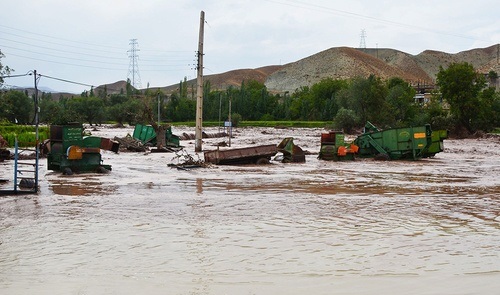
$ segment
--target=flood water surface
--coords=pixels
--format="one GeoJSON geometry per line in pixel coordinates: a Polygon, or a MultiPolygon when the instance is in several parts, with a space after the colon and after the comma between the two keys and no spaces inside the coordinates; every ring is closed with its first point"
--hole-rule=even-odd
{"type": "MultiPolygon", "coordinates": [[[[214,166],[186,171],[168,167],[173,154],[103,153],[104,163],[112,165],[113,171],[107,175],[87,174],[67,176],[41,168],[40,194],[34,195],[0,197],[0,289],[2,294],[497,294],[500,289],[500,166],[499,142],[494,140],[445,141],[446,151],[433,158],[414,162],[358,160],[351,162],[323,162],[308,154],[307,163],[235,166],[214,166]]],[[[296,143],[312,152],[317,148],[308,136],[312,131],[303,131],[305,135],[296,139],[296,143]]],[[[272,130],[266,133],[276,137],[285,136],[272,130]]],[[[253,138],[255,131],[247,136],[242,130],[241,138],[253,138]]]]}

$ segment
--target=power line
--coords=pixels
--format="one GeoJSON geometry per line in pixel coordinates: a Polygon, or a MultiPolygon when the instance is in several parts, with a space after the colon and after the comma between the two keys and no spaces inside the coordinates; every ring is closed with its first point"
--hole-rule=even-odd
{"type": "Polygon", "coordinates": [[[265,0],[265,1],[283,5],[316,11],[335,14],[348,17],[354,17],[391,25],[424,31],[436,34],[444,35],[466,39],[479,41],[492,42],[489,40],[485,40],[469,36],[458,34],[439,31],[433,29],[415,25],[402,23],[374,17],[351,12],[337,9],[333,8],[301,1],[297,0],[287,0],[287,2],[283,2],[278,0],[265,0]]]}
{"type": "Polygon", "coordinates": [[[4,79],[5,78],[9,78],[24,77],[30,75],[32,75],[32,72],[30,71],[25,74],[14,75],[0,76],[0,78],[4,79]]]}
{"type": "Polygon", "coordinates": [[[93,85],[77,82],[65,79],[53,77],[45,75],[39,74],[40,77],[43,77],[55,80],[72,84],[79,85],[83,86],[94,87],[93,85]]]}
{"type": "MultiPolygon", "coordinates": [[[[0,28],[6,28],[34,35],[65,41],[63,44],[26,36],[22,36],[18,34],[0,31],[3,35],[6,34],[18,38],[22,38],[28,40],[33,40],[36,42],[26,42],[22,40],[17,40],[0,35],[0,40],[3,40],[1,47],[11,49],[6,53],[10,56],[14,56],[26,59],[42,61],[50,63],[68,65],[78,67],[123,71],[112,66],[125,65],[119,61],[125,62],[125,57],[116,57],[124,52],[123,48],[119,48],[120,52],[106,50],[85,48],[81,46],[75,46],[67,43],[72,42],[80,44],[97,45],[86,42],[79,42],[18,29],[6,26],[0,25],[0,28]],[[82,52],[81,50],[90,50],[104,53],[106,55],[82,52]],[[83,64],[62,61],[57,59],[63,59],[82,62],[83,64]],[[79,51],[60,49],[65,47],[81,49],[79,51]],[[44,51],[50,51],[57,52],[57,54],[52,54],[44,51]],[[102,66],[91,65],[92,63],[97,63],[102,66]],[[21,53],[29,53],[29,57],[21,53]],[[119,62],[110,62],[110,60],[115,60],[119,62]],[[45,57],[51,57],[55,59],[49,59],[45,57]],[[13,44],[22,45],[24,46],[17,46],[13,44]],[[58,46],[56,48],[50,45],[58,46]],[[88,59],[81,57],[90,57],[88,59]],[[43,45],[44,44],[49,44],[49,46],[43,45]]],[[[145,68],[142,70],[148,72],[171,71],[178,69],[185,69],[189,68],[188,62],[191,60],[186,57],[182,58],[183,53],[192,52],[188,51],[177,50],[171,51],[151,49],[146,51],[153,52],[161,52],[165,54],[161,55],[155,54],[146,55],[146,59],[143,60],[145,68]],[[169,52],[173,53],[174,57],[164,55],[169,52]],[[165,67],[162,71],[161,67],[165,67]]],[[[117,48],[119,47],[96,45],[105,48],[117,48]]],[[[139,77],[137,67],[136,77],[139,77]]],[[[139,64],[135,63],[136,67],[139,64]]]]}
{"type": "MultiPolygon", "coordinates": [[[[79,41],[72,40],[51,36],[28,31],[14,28],[6,26],[0,25],[0,27],[8,28],[14,30],[24,32],[30,34],[49,38],[74,43],[100,47],[105,48],[117,49],[117,51],[110,51],[101,49],[97,50],[94,48],[88,48],[80,46],[71,45],[66,43],[60,43],[48,41],[44,39],[34,38],[24,36],[4,31],[0,31],[0,33],[14,36],[26,39],[33,40],[45,43],[68,47],[86,50],[95,51],[114,54],[122,54],[123,50],[123,47],[109,46],[105,45],[79,41]]],[[[152,48],[154,49],[141,49],[141,51],[148,52],[174,53],[191,53],[193,50],[172,50],[158,49],[152,48]]],[[[13,42],[19,42],[18,40],[13,42]]],[[[1,39],[5,38],[0,38],[1,39]]]]}
{"type": "Polygon", "coordinates": [[[119,69],[117,68],[110,68],[102,67],[90,66],[86,65],[69,63],[57,61],[50,60],[37,58],[30,57],[16,54],[12,53],[9,52],[8,55],[11,56],[15,56],[28,59],[46,62],[57,64],[67,65],[79,67],[92,68],[96,69],[109,70],[124,71],[124,68],[119,69]]]}
{"type": "MultiPolygon", "coordinates": [[[[81,55],[96,57],[107,59],[118,59],[122,60],[125,58],[120,58],[108,56],[98,55],[71,51],[59,49],[56,49],[48,47],[43,46],[35,45],[32,43],[28,43],[14,40],[0,37],[0,40],[3,40],[20,44],[26,45],[31,47],[35,47],[38,49],[45,49],[53,51],[67,53],[81,55]]],[[[10,46],[4,45],[1,46],[5,47],[9,47],[10,46]]],[[[22,50],[24,49],[20,49],[18,50],[22,50]]],[[[10,47],[13,48],[15,47],[10,47]]]]}
{"type": "MultiPolygon", "coordinates": [[[[59,55],[55,55],[51,54],[43,53],[35,51],[23,49],[5,45],[3,45],[4,48],[8,48],[31,53],[39,55],[54,57],[58,58],[75,60],[88,62],[97,63],[102,63],[102,61],[99,61],[86,59],[71,57],[67,57],[59,55]]],[[[114,65],[123,65],[123,63],[115,63],[107,62],[107,64],[114,65]]],[[[102,57],[105,58],[107,57],[102,57]]]]}
{"type": "Polygon", "coordinates": [[[44,37],[58,40],[80,44],[89,45],[98,47],[109,48],[117,49],[121,50],[123,48],[117,47],[104,45],[78,41],[71,40],[42,34],[38,33],[31,32],[26,30],[19,29],[3,25],[0,25],[0,27],[8,28],[9,29],[18,31],[30,34],[44,37]]]}

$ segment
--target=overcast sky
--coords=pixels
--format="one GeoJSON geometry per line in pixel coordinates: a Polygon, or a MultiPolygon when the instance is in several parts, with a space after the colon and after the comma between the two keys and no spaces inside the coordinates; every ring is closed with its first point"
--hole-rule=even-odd
{"type": "MultiPolygon", "coordinates": [[[[33,69],[43,75],[38,86],[60,91],[80,92],[91,87],[57,80],[53,78],[96,86],[130,78],[130,39],[137,39],[139,77],[143,88],[176,84],[185,77],[192,79],[196,77],[195,69],[201,11],[205,11],[204,60],[204,75],[220,73],[235,69],[250,68],[290,63],[330,48],[343,46],[360,47],[362,31],[364,29],[366,48],[390,48],[416,55],[427,49],[455,53],[471,49],[488,47],[500,42],[500,6],[497,0],[483,0],[469,1],[461,0],[421,1],[390,0],[368,1],[312,0],[99,0],[14,0],[2,1],[0,23],[0,49],[5,56],[0,62],[16,71],[12,74],[21,75],[33,69]]],[[[33,86],[33,77],[7,78],[4,84],[14,86],[33,86]]]]}

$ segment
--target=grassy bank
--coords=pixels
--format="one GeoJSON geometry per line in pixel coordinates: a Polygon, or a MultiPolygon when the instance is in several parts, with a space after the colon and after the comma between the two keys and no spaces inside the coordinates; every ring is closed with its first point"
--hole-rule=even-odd
{"type": "MultiPolygon", "coordinates": [[[[35,146],[36,138],[36,133],[35,126],[27,125],[0,125],[0,134],[8,143],[10,147],[14,147],[15,143],[15,139],[17,135],[18,143],[19,147],[31,147],[35,146]]],[[[49,128],[44,126],[45,127],[39,127],[39,140],[40,142],[48,138],[49,138],[49,128]]]]}

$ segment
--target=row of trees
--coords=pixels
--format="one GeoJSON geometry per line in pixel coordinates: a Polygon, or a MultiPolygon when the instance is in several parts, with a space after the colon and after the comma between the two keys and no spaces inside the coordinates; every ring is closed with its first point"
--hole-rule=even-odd
{"type": "MultiPolygon", "coordinates": [[[[333,121],[336,128],[341,128],[348,132],[355,128],[363,127],[367,120],[381,127],[417,126],[430,122],[434,129],[446,128],[453,131],[472,133],[479,130],[489,131],[500,125],[500,94],[493,88],[487,87],[485,76],[476,73],[472,66],[466,63],[450,65],[447,69],[441,68],[437,76],[437,83],[440,91],[433,94],[429,101],[422,103],[415,100],[416,91],[406,82],[398,77],[385,81],[373,75],[346,80],[325,79],[309,87],[302,87],[291,93],[270,93],[264,84],[254,81],[246,81],[239,87],[230,87],[224,90],[212,90],[209,80],[204,85],[203,119],[209,121],[227,120],[230,109],[234,120],[266,120],[333,121]]],[[[167,95],[158,90],[135,91],[130,85],[119,94],[108,95],[106,90],[96,93],[92,90],[70,98],[57,98],[45,93],[40,98],[40,121],[49,124],[62,124],[75,121],[95,124],[110,121],[132,124],[156,121],[156,110],[159,104],[162,122],[194,121],[196,101],[189,92],[186,80],[179,84],[179,91],[167,95]]],[[[25,124],[32,122],[33,116],[33,101],[25,92],[8,91],[0,93],[0,120],[25,124]]]]}

